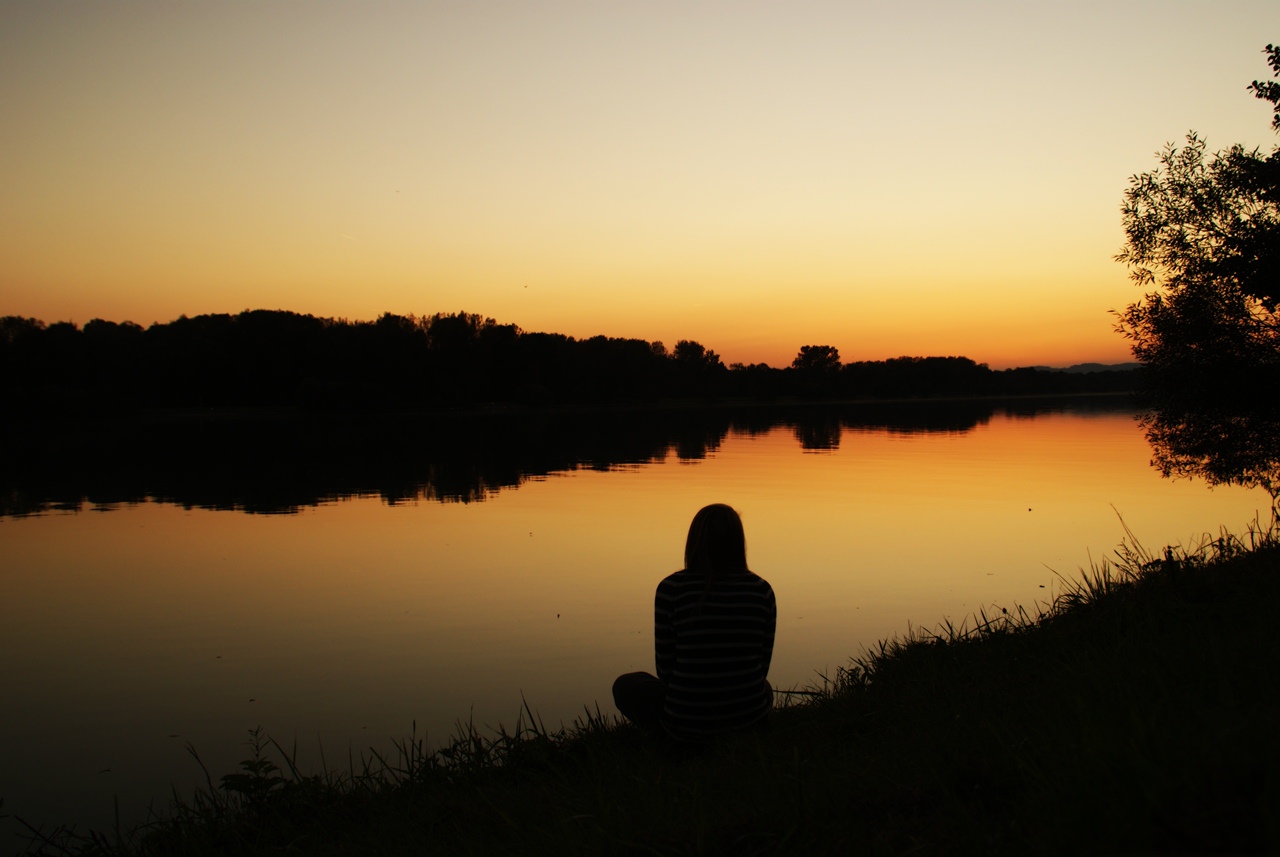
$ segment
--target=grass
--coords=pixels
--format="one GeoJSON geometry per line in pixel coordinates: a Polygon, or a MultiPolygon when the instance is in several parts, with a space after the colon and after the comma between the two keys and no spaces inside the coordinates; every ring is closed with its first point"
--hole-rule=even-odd
{"type": "Polygon", "coordinates": [[[391,756],[374,754],[319,776],[304,774],[294,752],[255,732],[241,770],[214,780],[190,799],[174,794],[170,813],[134,830],[34,836],[33,850],[46,854],[140,855],[269,854],[608,854],[661,855],[1030,853],[1061,854],[1170,851],[1280,851],[1280,639],[1275,626],[1280,597],[1280,531],[1274,523],[1153,555],[1129,539],[1110,560],[1094,564],[1041,611],[1002,610],[886,641],[774,712],[768,729],[695,750],[661,742],[594,710],[567,729],[547,730],[528,709],[512,730],[486,735],[467,725],[449,745],[433,753],[412,733],[391,756]]]}

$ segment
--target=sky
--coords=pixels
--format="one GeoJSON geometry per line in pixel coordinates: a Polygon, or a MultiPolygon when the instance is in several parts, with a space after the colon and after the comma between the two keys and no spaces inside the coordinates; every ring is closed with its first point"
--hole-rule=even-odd
{"type": "Polygon", "coordinates": [[[909,355],[964,355],[997,368],[1131,360],[1111,314],[1142,296],[1113,257],[1124,242],[1119,206],[1130,176],[1155,168],[1157,150],[1197,130],[1214,150],[1236,143],[1272,149],[1271,109],[1246,87],[1271,75],[1262,48],[1280,40],[1280,5],[1271,0],[1052,2],[536,2],[372,2],[189,0],[178,2],[0,0],[0,314],[82,323],[94,318],[150,324],[188,315],[265,307],[354,320],[466,310],[535,331],[701,342],[728,362],[788,364],[803,344],[833,344],[846,362],[909,355]]]}

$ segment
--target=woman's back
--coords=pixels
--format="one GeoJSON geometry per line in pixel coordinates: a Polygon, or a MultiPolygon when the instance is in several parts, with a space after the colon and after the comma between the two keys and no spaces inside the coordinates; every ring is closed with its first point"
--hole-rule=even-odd
{"type": "Polygon", "coordinates": [[[768,582],[747,569],[745,534],[737,511],[724,504],[711,504],[700,509],[691,523],[684,550],[685,568],[661,580],[655,594],[655,654],[657,677],[643,671],[621,674],[612,685],[615,703],[625,718],[646,729],[661,728],[677,739],[694,741],[760,724],[772,708],[772,690],[767,681],[775,635],[776,609],[774,594],[768,582]]]}
{"type": "Polygon", "coordinates": [[[662,714],[662,725],[677,738],[697,738],[750,726],[766,717],[772,705],[772,693],[766,681],[772,653],[776,621],[775,597],[769,583],[750,571],[713,575],[710,584],[704,572],[685,570],[669,576],[659,583],[655,597],[655,649],[657,673],[666,688],[662,714]]]}

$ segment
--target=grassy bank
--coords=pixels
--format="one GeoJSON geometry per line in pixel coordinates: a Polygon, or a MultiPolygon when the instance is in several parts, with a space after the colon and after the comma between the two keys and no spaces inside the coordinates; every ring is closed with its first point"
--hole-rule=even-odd
{"type": "Polygon", "coordinates": [[[1014,609],[886,642],[774,715],[769,729],[694,752],[654,740],[608,718],[590,715],[567,731],[548,731],[531,718],[499,736],[464,735],[434,754],[409,737],[394,758],[374,757],[343,772],[307,777],[281,748],[264,739],[236,775],[210,778],[208,791],[176,803],[170,816],[140,830],[48,839],[46,853],[161,854],[270,853],[468,854],[1069,853],[1169,850],[1277,851],[1280,847],[1280,643],[1274,620],[1280,601],[1280,535],[1274,526],[1152,556],[1132,545],[1086,573],[1040,615],[1014,609]]]}

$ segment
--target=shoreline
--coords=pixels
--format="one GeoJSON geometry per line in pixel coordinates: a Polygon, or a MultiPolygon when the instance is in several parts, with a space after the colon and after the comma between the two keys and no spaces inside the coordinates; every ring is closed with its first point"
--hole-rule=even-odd
{"type": "Polygon", "coordinates": [[[599,404],[530,405],[515,403],[493,403],[466,406],[357,408],[310,408],[299,406],[226,406],[122,409],[51,409],[41,413],[21,412],[9,414],[8,430],[30,427],[46,428],[46,423],[81,420],[86,423],[125,422],[141,427],[191,423],[227,424],[302,420],[395,418],[413,420],[468,419],[506,417],[606,416],[613,414],[654,413],[710,413],[728,411],[769,411],[837,409],[967,404],[1006,404],[1100,401],[1116,402],[1129,401],[1138,409],[1140,390],[1091,392],[916,396],[895,398],[850,398],[810,399],[801,397],[713,399],[684,398],[599,404]]]}
{"type": "Polygon", "coordinates": [[[166,818],[120,835],[50,836],[45,854],[272,853],[290,843],[308,853],[397,853],[432,847],[462,853],[760,853],[849,850],[860,844],[874,852],[1072,853],[1100,849],[1275,849],[1276,778],[1280,771],[1280,741],[1266,725],[1277,709],[1280,654],[1269,629],[1269,602],[1280,594],[1280,534],[1273,525],[1152,554],[1131,543],[1087,572],[1038,616],[1013,607],[882,642],[799,702],[776,710],[767,732],[730,738],[693,754],[651,739],[598,713],[556,733],[543,729],[532,712],[510,732],[462,734],[434,753],[413,735],[398,744],[398,758],[365,759],[361,768],[308,777],[264,735],[252,759],[166,818]]]}

